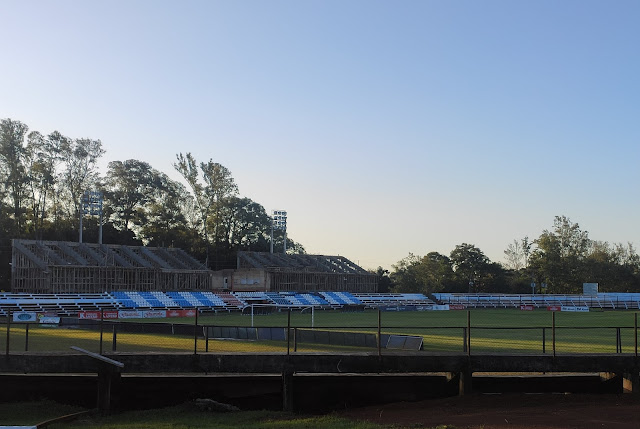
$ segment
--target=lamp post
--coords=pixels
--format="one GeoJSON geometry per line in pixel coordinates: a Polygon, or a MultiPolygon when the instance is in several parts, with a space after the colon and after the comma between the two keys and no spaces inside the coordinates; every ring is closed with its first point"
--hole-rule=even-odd
{"type": "Polygon", "coordinates": [[[95,191],[85,191],[81,199],[81,201],[79,231],[79,242],[83,243],[83,219],[84,215],[95,215],[99,216],[99,228],[98,243],[102,245],[102,225],[103,203],[103,196],[101,192],[95,191]]]}
{"type": "Polygon", "coordinates": [[[284,242],[284,253],[286,253],[286,232],[287,212],[283,210],[273,210],[271,220],[271,239],[270,252],[273,253],[273,233],[274,229],[283,230],[284,242]]]}

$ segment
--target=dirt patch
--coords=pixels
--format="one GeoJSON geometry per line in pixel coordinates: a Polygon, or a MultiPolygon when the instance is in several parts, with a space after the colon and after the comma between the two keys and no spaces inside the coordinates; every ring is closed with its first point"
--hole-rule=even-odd
{"type": "Polygon", "coordinates": [[[379,423],[416,427],[434,427],[440,425],[452,425],[459,429],[507,429],[566,429],[570,428],[591,429],[640,429],[640,396],[628,394],[624,395],[607,394],[597,395],[570,394],[483,394],[430,400],[410,403],[406,402],[366,407],[339,412],[340,416],[379,423]]]}

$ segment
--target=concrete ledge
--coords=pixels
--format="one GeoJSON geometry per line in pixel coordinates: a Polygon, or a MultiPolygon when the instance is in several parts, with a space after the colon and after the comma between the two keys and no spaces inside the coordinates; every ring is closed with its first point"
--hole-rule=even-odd
{"type": "MultiPolygon", "coordinates": [[[[566,355],[553,357],[549,355],[479,355],[469,356],[462,354],[392,354],[379,356],[375,353],[365,354],[342,354],[296,353],[288,356],[284,353],[272,354],[217,354],[211,353],[194,355],[189,353],[157,354],[112,353],[105,356],[123,363],[122,373],[213,373],[280,374],[286,369],[297,373],[434,373],[489,372],[493,373],[510,372],[579,372],[638,374],[638,359],[632,355],[566,355]]],[[[24,353],[0,357],[0,373],[95,373],[97,369],[96,360],[82,354],[36,354],[24,353]]]]}

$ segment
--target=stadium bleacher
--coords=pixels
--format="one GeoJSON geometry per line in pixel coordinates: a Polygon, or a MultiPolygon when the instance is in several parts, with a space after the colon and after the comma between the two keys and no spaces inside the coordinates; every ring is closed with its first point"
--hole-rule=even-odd
{"type": "Polygon", "coordinates": [[[133,292],[116,291],[111,293],[93,294],[50,294],[0,293],[0,315],[5,316],[10,312],[33,312],[73,316],[82,311],[90,311],[124,309],[163,309],[198,308],[204,311],[238,311],[255,304],[263,304],[297,309],[309,307],[330,308],[339,308],[357,305],[372,308],[411,306],[426,308],[436,304],[461,304],[466,308],[518,308],[523,305],[544,308],[551,306],[582,306],[599,309],[607,309],[636,310],[640,309],[640,293],[602,293],[592,296],[580,295],[482,294],[463,294],[437,293],[433,295],[437,302],[422,294],[372,294],[341,292],[239,292],[233,293],[204,291],[133,292]]]}

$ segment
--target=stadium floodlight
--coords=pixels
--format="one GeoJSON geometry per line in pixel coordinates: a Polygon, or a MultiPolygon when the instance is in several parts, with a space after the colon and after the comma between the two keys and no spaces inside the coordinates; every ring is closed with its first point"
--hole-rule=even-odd
{"type": "Polygon", "coordinates": [[[273,253],[273,233],[274,229],[281,230],[283,231],[284,241],[284,253],[286,253],[286,234],[287,216],[287,212],[283,210],[273,210],[271,218],[271,243],[270,252],[273,253]]]}
{"type": "Polygon", "coordinates": [[[86,215],[99,216],[99,226],[98,243],[102,245],[102,226],[103,204],[103,194],[98,191],[85,191],[81,198],[80,216],[79,233],[79,242],[83,243],[83,217],[86,215]]]}

